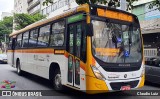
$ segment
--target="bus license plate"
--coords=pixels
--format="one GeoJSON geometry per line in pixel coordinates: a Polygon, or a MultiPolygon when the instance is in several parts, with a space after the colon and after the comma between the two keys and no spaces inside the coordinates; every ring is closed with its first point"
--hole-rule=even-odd
{"type": "Polygon", "coordinates": [[[131,90],[131,87],[129,86],[123,86],[122,85],[121,90],[131,90]]]}

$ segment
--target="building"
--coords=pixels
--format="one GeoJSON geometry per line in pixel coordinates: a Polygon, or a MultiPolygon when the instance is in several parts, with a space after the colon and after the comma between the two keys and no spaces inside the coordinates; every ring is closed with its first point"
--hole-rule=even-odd
{"type": "Polygon", "coordinates": [[[49,4],[48,6],[43,6],[43,2],[46,0],[13,0],[15,1],[14,8],[14,13],[27,13],[32,15],[38,13],[40,13],[49,17],[52,17],[59,14],[64,12],[72,8],[74,8],[78,6],[78,4],[74,1],[76,0],[52,0],[54,1],[53,4],[49,4]]]}
{"type": "Polygon", "coordinates": [[[41,10],[41,6],[44,6],[42,4],[43,0],[27,0],[28,6],[27,11],[29,12],[27,13],[33,15],[40,12],[41,10]]]}
{"type": "MultiPolygon", "coordinates": [[[[42,6],[41,9],[42,9],[41,12],[43,15],[47,15],[48,18],[58,15],[64,12],[69,10],[70,9],[77,7],[79,5],[74,1],[76,0],[54,0],[52,4],[49,4],[49,6],[42,6]]],[[[42,2],[46,0],[42,0],[41,4],[42,3],[44,3],[42,2]]]]}
{"type": "Polygon", "coordinates": [[[39,12],[40,12],[41,8],[41,3],[39,3],[43,0],[14,0],[14,13],[22,13],[35,14],[39,12]]]}
{"type": "Polygon", "coordinates": [[[27,0],[14,0],[14,13],[28,13],[27,10],[28,5],[27,0]]]}
{"type": "Polygon", "coordinates": [[[13,14],[8,12],[2,12],[1,16],[1,20],[2,20],[6,17],[13,16],[13,14]]]}
{"type": "Polygon", "coordinates": [[[141,27],[141,29],[143,36],[145,51],[144,53],[146,57],[153,57],[160,56],[160,38],[159,40],[160,36],[160,12],[156,6],[151,9],[149,9],[149,5],[151,4],[153,0],[139,0],[139,1],[134,3],[134,7],[132,11],[132,13],[136,14],[138,17],[140,21],[141,27]]]}
{"type": "MultiPolygon", "coordinates": [[[[19,13],[17,14],[24,13],[28,13],[27,9],[28,7],[28,5],[27,0],[14,0],[14,9],[13,13],[19,13]]],[[[17,31],[14,29],[16,25],[14,22],[14,19],[13,22],[13,32],[17,31]]]]}

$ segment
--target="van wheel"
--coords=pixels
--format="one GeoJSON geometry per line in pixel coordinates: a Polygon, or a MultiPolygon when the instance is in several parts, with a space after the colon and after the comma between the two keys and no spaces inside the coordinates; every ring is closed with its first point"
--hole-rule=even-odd
{"type": "Polygon", "coordinates": [[[23,72],[21,69],[20,62],[19,60],[17,63],[17,74],[21,76],[23,72]]]}
{"type": "Polygon", "coordinates": [[[61,74],[59,69],[56,69],[54,72],[52,80],[53,86],[55,90],[60,91],[64,88],[63,87],[61,80],[61,74]]]}

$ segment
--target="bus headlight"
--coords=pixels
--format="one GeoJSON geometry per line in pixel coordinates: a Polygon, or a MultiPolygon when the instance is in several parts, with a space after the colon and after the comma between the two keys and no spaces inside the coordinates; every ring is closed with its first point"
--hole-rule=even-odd
{"type": "Polygon", "coordinates": [[[106,79],[103,75],[98,69],[97,67],[93,66],[91,66],[92,69],[96,77],[97,78],[101,80],[106,80],[106,79]]]}

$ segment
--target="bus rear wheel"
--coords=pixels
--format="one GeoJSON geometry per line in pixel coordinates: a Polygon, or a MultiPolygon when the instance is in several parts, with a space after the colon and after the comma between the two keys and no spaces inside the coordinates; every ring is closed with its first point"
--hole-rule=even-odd
{"type": "Polygon", "coordinates": [[[61,80],[61,74],[59,69],[56,69],[54,72],[52,80],[53,85],[54,89],[58,91],[62,91],[63,87],[61,80]]]}
{"type": "Polygon", "coordinates": [[[20,61],[18,61],[17,64],[17,74],[21,76],[22,74],[21,66],[20,65],[20,61]]]}

